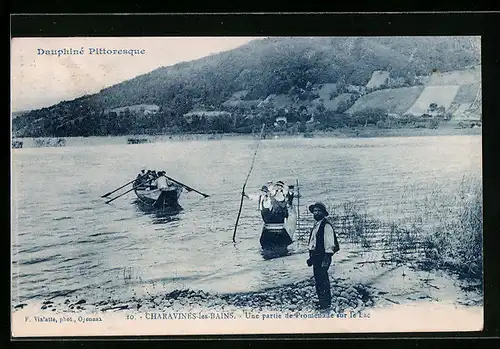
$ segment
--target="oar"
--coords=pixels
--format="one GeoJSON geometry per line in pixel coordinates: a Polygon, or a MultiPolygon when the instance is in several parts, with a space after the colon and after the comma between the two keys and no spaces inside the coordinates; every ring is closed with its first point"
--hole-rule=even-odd
{"type": "Polygon", "coordinates": [[[174,182],[182,186],[187,190],[189,191],[193,191],[205,197],[209,197],[209,195],[198,191],[193,188],[190,187],[172,178],[165,175],[163,175],[167,178],[173,182],[174,182]]]}
{"type": "Polygon", "coordinates": [[[116,197],[105,202],[107,204],[108,204],[113,201],[122,196],[137,188],[138,186],[137,187],[133,187],[125,192],[116,197]]]}
{"type": "Polygon", "coordinates": [[[144,174],[139,177],[132,180],[128,182],[122,186],[116,189],[101,196],[103,198],[107,197],[113,193],[121,189],[135,181],[139,178],[141,178],[147,175],[148,174],[144,174]]]}
{"type": "MultiPolygon", "coordinates": [[[[242,208],[244,199],[245,189],[247,183],[251,172],[253,168],[258,148],[260,144],[260,142],[258,142],[256,147],[250,169],[247,175],[246,179],[242,188],[241,198],[239,210],[236,221],[232,239],[233,243],[235,242],[235,237],[242,208]]],[[[265,125],[264,123],[262,127],[260,134],[259,141],[262,137],[265,125]]]]}

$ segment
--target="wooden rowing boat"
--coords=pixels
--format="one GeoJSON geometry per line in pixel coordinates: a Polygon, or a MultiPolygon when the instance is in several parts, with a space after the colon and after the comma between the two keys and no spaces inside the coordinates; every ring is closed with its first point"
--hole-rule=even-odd
{"type": "Polygon", "coordinates": [[[174,183],[166,190],[162,190],[154,188],[147,187],[141,188],[135,188],[134,191],[139,200],[143,203],[149,206],[153,207],[162,208],[167,206],[172,207],[178,205],[178,201],[181,194],[183,190],[182,186],[178,185],[174,183]]]}

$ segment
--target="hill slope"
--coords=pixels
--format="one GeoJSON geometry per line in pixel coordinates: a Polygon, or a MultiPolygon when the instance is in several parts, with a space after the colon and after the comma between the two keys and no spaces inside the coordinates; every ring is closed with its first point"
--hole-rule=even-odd
{"type": "MultiPolygon", "coordinates": [[[[287,94],[293,99],[313,99],[318,97],[311,90],[311,85],[326,84],[365,86],[370,80],[374,71],[388,71],[392,78],[403,79],[405,86],[415,85],[415,76],[430,74],[434,69],[443,72],[459,69],[479,63],[480,58],[469,38],[424,37],[406,38],[387,37],[377,38],[333,38],[323,37],[307,38],[271,38],[253,41],[236,49],[189,62],[185,62],[169,67],[162,67],[151,72],[105,89],[96,94],[66,101],[50,107],[32,111],[13,120],[13,132],[20,136],[74,136],[166,132],[173,129],[187,132],[192,131],[182,116],[192,109],[224,109],[223,103],[238,91],[246,90],[243,100],[264,100],[269,94],[287,94]],[[126,112],[119,114],[104,112],[117,108],[141,104],[159,106],[159,111],[151,115],[126,112]]],[[[229,131],[238,126],[250,128],[244,121],[247,114],[243,113],[229,124],[220,120],[209,125],[203,124],[203,129],[211,128],[217,131],[229,131]]],[[[272,115],[261,112],[254,122],[273,122],[272,115]]]]}
{"type": "Polygon", "coordinates": [[[422,86],[414,86],[412,87],[405,87],[394,89],[385,89],[376,91],[365,95],[359,98],[352,107],[347,110],[347,113],[351,114],[374,108],[378,108],[382,109],[388,113],[402,114],[403,113],[412,106],[419,97],[424,89],[422,86]]]}

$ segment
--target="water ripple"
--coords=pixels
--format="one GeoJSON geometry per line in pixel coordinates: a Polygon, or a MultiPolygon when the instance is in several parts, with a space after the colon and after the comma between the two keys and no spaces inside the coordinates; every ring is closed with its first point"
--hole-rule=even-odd
{"type": "MultiPolygon", "coordinates": [[[[20,298],[38,297],[43,294],[62,295],[78,291],[92,295],[97,288],[105,286],[117,293],[129,291],[126,281],[153,280],[178,280],[191,285],[203,278],[216,277],[222,289],[236,279],[250,287],[271,286],[285,275],[296,271],[291,263],[273,267],[271,263],[263,263],[258,240],[261,228],[260,217],[254,204],[246,201],[241,214],[236,246],[230,241],[238,212],[241,186],[245,179],[254,149],[255,141],[235,140],[157,143],[140,147],[125,147],[126,138],[111,138],[117,144],[94,147],[97,137],[80,140],[91,144],[57,150],[35,149],[18,153],[12,170],[19,185],[12,194],[16,212],[13,227],[13,249],[12,274],[13,296],[20,298]],[[181,194],[180,204],[185,209],[176,215],[167,217],[144,211],[131,200],[115,200],[112,205],[104,205],[101,195],[131,180],[144,162],[145,150],[149,168],[167,170],[171,176],[211,196],[207,199],[193,192],[181,194]],[[32,168],[37,168],[37,181],[30,180],[32,168]],[[74,183],[81,183],[80,188],[75,188],[74,183]]],[[[332,207],[351,200],[365,204],[367,211],[383,218],[389,215],[414,218],[427,210],[421,200],[437,186],[449,190],[468,172],[481,179],[481,136],[475,137],[437,137],[346,139],[325,138],[264,141],[259,149],[258,158],[247,186],[248,192],[256,192],[270,179],[292,182],[299,178],[301,194],[301,227],[312,225],[312,218],[306,207],[311,202],[320,200],[332,207]]]]}
{"type": "Polygon", "coordinates": [[[109,232],[99,232],[92,234],[88,235],[91,237],[103,236],[108,235],[121,234],[121,232],[113,231],[109,232]]]}
{"type": "Polygon", "coordinates": [[[56,221],[67,220],[73,219],[73,217],[68,216],[65,216],[61,217],[55,218],[52,220],[56,221]]]}
{"type": "Polygon", "coordinates": [[[20,265],[28,265],[41,263],[54,260],[55,258],[62,256],[59,254],[58,254],[51,256],[47,257],[43,257],[35,258],[24,261],[21,261],[17,263],[20,265]]]}
{"type": "Polygon", "coordinates": [[[83,240],[79,240],[75,243],[79,244],[83,244],[92,243],[96,241],[94,240],[85,239],[83,240]]]}

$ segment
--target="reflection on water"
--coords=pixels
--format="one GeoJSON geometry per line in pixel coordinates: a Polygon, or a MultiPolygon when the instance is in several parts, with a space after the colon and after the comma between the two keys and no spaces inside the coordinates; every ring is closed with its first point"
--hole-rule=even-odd
{"type": "MultiPolygon", "coordinates": [[[[100,144],[89,136],[89,144],[54,148],[13,148],[12,205],[12,292],[13,302],[71,291],[90,297],[126,296],[132,294],[163,292],[183,286],[215,292],[227,292],[266,288],[311,274],[305,263],[307,258],[301,246],[290,246],[286,252],[275,254],[262,251],[259,242],[263,222],[254,202],[244,201],[234,246],[232,236],[241,198],[241,187],[247,175],[256,144],[253,140],[175,141],[134,145],[100,144]],[[210,196],[205,198],[193,192],[183,192],[179,200],[180,207],[165,211],[155,211],[136,202],[134,193],[127,194],[109,204],[100,196],[135,178],[142,165],[152,168],[165,169],[168,175],[210,196]]],[[[437,187],[446,192],[454,192],[465,174],[481,179],[481,136],[476,136],[351,139],[324,138],[263,140],[258,151],[254,168],[246,188],[248,193],[257,192],[270,178],[278,178],[289,183],[300,181],[300,227],[309,229],[313,221],[306,205],[320,200],[330,207],[336,207],[349,200],[358,200],[366,205],[367,213],[380,220],[390,221],[403,217],[415,218],[429,213],[422,209],[423,199],[437,187]]]]}
{"type": "Polygon", "coordinates": [[[136,199],[133,203],[140,211],[149,216],[153,217],[152,224],[163,224],[171,222],[177,220],[179,220],[178,215],[184,208],[178,203],[170,205],[165,205],[161,208],[157,208],[138,199],[136,199]]]}
{"type": "Polygon", "coordinates": [[[261,254],[264,260],[268,260],[276,258],[284,257],[293,254],[289,251],[288,247],[283,247],[281,248],[265,249],[261,249],[261,254]]]}

